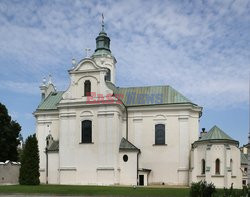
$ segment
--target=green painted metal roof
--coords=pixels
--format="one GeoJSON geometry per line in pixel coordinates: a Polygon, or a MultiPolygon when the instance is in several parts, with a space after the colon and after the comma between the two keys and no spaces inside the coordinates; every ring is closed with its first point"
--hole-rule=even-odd
{"type": "Polygon", "coordinates": [[[111,52],[107,50],[103,49],[99,49],[99,50],[94,52],[92,56],[92,57],[99,56],[104,56],[108,55],[112,56],[111,52]]]}
{"type": "Polygon", "coordinates": [[[119,95],[121,99],[126,106],[148,105],[163,104],[171,104],[188,103],[192,103],[192,102],[176,90],[170,86],[154,86],[138,87],[134,87],[122,88],[114,86],[111,82],[107,82],[108,87],[113,90],[115,95],[119,95]]]}
{"type": "Polygon", "coordinates": [[[247,165],[248,163],[248,157],[247,159],[248,155],[241,152],[241,164],[243,164],[247,165]]]}
{"type": "Polygon", "coordinates": [[[198,141],[216,140],[225,140],[236,141],[233,139],[218,127],[216,125],[212,127],[207,134],[203,135],[198,141]]]}
{"type": "MultiPolygon", "coordinates": [[[[150,105],[165,104],[177,104],[190,103],[194,104],[180,93],[170,86],[157,86],[137,87],[133,87],[123,88],[117,87],[113,84],[110,82],[106,82],[107,86],[112,90],[116,96],[119,95],[119,97],[126,106],[150,105]]],[[[63,91],[59,91],[57,92],[53,92],[40,103],[37,109],[38,110],[52,110],[57,109],[57,104],[61,101],[63,93],[65,93],[63,91]]]]}
{"type": "Polygon", "coordinates": [[[53,92],[48,95],[39,105],[37,109],[38,110],[50,110],[57,109],[57,105],[60,101],[62,98],[62,96],[64,92],[63,91],[59,91],[57,92],[53,92]]]}
{"type": "Polygon", "coordinates": [[[121,139],[121,140],[119,149],[122,150],[135,151],[139,151],[139,149],[130,142],[124,138],[121,139]]]}

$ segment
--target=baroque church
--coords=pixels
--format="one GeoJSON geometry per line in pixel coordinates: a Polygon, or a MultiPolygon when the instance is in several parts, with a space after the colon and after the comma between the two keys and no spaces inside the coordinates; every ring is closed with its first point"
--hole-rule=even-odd
{"type": "Polygon", "coordinates": [[[218,127],[214,126],[208,132],[204,130],[199,134],[199,121],[202,115],[202,107],[194,103],[172,87],[167,85],[163,86],[131,87],[116,87],[116,60],[110,49],[110,39],[104,29],[103,23],[102,29],[96,39],[96,48],[94,53],[78,62],[72,61],[73,66],[69,71],[70,83],[68,89],[64,91],[57,91],[51,81],[44,81],[40,87],[41,93],[41,101],[34,114],[36,121],[36,128],[40,157],[40,183],[56,184],[97,185],[189,185],[193,182],[204,180],[212,182],[218,187],[229,187],[233,184],[235,188],[242,188],[241,154],[238,141],[234,140],[218,127]]]}

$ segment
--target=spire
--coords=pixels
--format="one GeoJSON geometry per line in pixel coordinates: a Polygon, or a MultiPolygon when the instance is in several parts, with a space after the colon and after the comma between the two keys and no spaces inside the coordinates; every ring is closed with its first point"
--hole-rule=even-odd
{"type": "Polygon", "coordinates": [[[100,31],[104,32],[104,16],[102,12],[102,30],[100,31]]]}
{"type": "Polygon", "coordinates": [[[105,33],[104,22],[104,15],[102,14],[101,28],[101,32],[99,34],[96,39],[96,46],[95,53],[93,54],[94,56],[103,55],[111,55],[110,46],[110,38],[108,37],[106,31],[105,33]]]}

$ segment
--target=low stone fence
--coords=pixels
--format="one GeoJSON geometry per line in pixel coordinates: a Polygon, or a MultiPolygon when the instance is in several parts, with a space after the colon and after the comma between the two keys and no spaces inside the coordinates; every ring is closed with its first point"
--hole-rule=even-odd
{"type": "Polygon", "coordinates": [[[19,176],[20,162],[13,162],[7,161],[5,162],[0,162],[0,184],[19,184],[19,180],[18,182],[19,176]]]}

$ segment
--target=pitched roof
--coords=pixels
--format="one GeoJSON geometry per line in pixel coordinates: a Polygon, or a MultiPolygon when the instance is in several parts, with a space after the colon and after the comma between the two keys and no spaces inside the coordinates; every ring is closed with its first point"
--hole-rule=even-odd
{"type": "Polygon", "coordinates": [[[53,152],[51,151],[55,152],[59,151],[59,141],[53,141],[49,147],[48,146],[48,151],[50,151],[53,152]]]}
{"type": "Polygon", "coordinates": [[[110,82],[107,82],[107,86],[111,89],[113,90],[115,95],[121,95],[121,99],[126,106],[150,105],[163,104],[171,104],[190,103],[194,104],[193,102],[188,99],[176,90],[170,86],[155,86],[135,87],[121,88],[116,86],[110,82]]]}
{"type": "Polygon", "coordinates": [[[235,140],[225,133],[225,132],[215,125],[215,126],[212,127],[207,134],[203,135],[198,141],[195,142],[208,141],[229,141],[237,143],[239,143],[239,142],[235,140]]]}
{"type": "Polygon", "coordinates": [[[247,165],[248,163],[248,161],[247,154],[245,154],[241,152],[241,164],[243,164],[247,165]]]}
{"type": "Polygon", "coordinates": [[[63,93],[64,93],[63,91],[60,91],[56,92],[52,92],[43,100],[42,100],[37,109],[38,110],[50,110],[57,109],[57,105],[60,101],[62,98],[63,93]]]}
{"type": "Polygon", "coordinates": [[[124,138],[122,138],[120,144],[119,150],[123,150],[134,151],[141,151],[139,149],[130,142],[124,138]]]}
{"type": "MultiPolygon", "coordinates": [[[[116,87],[115,85],[110,82],[106,82],[107,86],[113,91],[115,95],[121,95],[121,99],[124,104],[129,107],[130,106],[146,105],[169,104],[181,104],[190,103],[196,105],[176,90],[170,86],[156,86],[136,87],[132,87],[124,88],[116,87]]],[[[37,109],[38,110],[53,110],[57,109],[57,104],[61,101],[64,91],[60,91],[56,92],[53,92],[48,95],[44,100],[42,100],[37,109]]]]}

